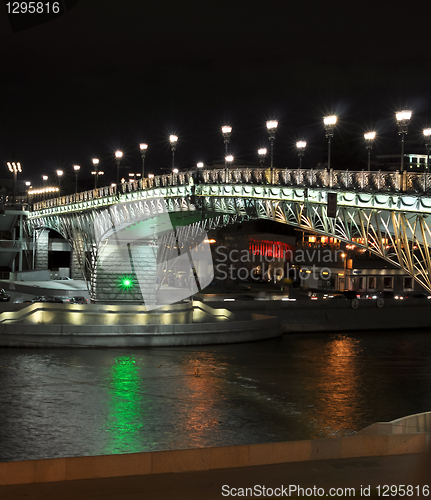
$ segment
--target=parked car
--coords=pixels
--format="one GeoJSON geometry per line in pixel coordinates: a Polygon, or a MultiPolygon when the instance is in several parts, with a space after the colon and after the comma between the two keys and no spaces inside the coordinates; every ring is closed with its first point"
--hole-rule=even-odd
{"type": "Polygon", "coordinates": [[[82,296],[78,296],[76,297],[71,298],[70,303],[73,304],[87,304],[89,300],[82,296]]]}
{"type": "Polygon", "coordinates": [[[49,303],[63,303],[63,300],[58,297],[52,296],[39,296],[32,299],[32,303],[40,302],[49,303]]]}
{"type": "Polygon", "coordinates": [[[429,295],[425,293],[421,293],[420,292],[416,293],[411,293],[406,296],[406,299],[411,299],[409,298],[418,299],[428,299],[429,297],[429,295]]]}
{"type": "Polygon", "coordinates": [[[0,289],[0,300],[3,301],[10,301],[11,296],[3,289],[0,289]]]}

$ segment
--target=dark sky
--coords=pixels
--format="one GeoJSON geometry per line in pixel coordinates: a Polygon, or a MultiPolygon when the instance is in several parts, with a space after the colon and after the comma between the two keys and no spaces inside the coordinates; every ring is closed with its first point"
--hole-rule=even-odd
{"type": "Polygon", "coordinates": [[[206,1],[80,0],[76,7],[57,19],[33,28],[12,33],[4,5],[0,6],[1,49],[0,54],[0,147],[2,163],[13,158],[22,162],[25,177],[36,183],[41,174],[54,172],[57,167],[71,173],[73,163],[81,164],[84,172],[90,172],[90,157],[99,156],[110,181],[115,179],[113,153],[118,147],[125,151],[125,162],[138,170],[140,162],[138,145],[142,140],[150,144],[146,162],[151,172],[170,164],[170,152],[167,138],[171,132],[180,136],[176,158],[180,167],[192,166],[198,161],[221,162],[224,155],[220,127],[228,122],[234,128],[230,144],[237,161],[257,161],[256,149],[268,144],[264,121],[273,117],[280,122],[275,148],[276,166],[298,166],[294,145],[299,138],[309,141],[304,166],[314,166],[323,159],[326,151],[322,115],[336,112],[339,116],[333,144],[333,166],[341,168],[358,168],[365,159],[363,132],[375,128],[379,136],[372,153],[389,153],[398,147],[394,111],[407,106],[414,112],[409,135],[412,149],[421,136],[423,127],[431,125],[431,74],[429,38],[423,18],[426,14],[426,3],[413,0],[404,4],[379,0],[358,2],[334,0],[270,1],[206,1]]]}

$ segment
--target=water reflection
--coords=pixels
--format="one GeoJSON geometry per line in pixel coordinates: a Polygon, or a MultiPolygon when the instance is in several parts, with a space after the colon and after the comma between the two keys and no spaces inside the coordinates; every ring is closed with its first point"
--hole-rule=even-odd
{"type": "Polygon", "coordinates": [[[320,396],[316,401],[314,408],[314,417],[318,424],[315,428],[315,437],[319,436],[344,435],[352,431],[352,426],[364,399],[360,396],[360,385],[358,369],[358,357],[361,351],[361,341],[347,336],[338,336],[327,343],[322,353],[321,361],[317,368],[314,380],[320,396]]]}
{"type": "Polygon", "coordinates": [[[138,367],[134,356],[123,356],[115,359],[109,375],[110,375],[109,385],[110,385],[108,405],[109,411],[106,423],[106,430],[109,436],[107,444],[104,451],[107,454],[135,452],[140,451],[145,451],[145,447],[141,441],[140,434],[145,426],[146,420],[146,410],[144,402],[144,393],[138,367]]]}
{"type": "Polygon", "coordinates": [[[246,344],[160,349],[77,350],[57,349],[0,349],[0,461],[135,452],[210,446],[222,446],[347,435],[377,421],[385,421],[431,409],[431,337],[427,332],[375,333],[365,334],[334,334],[288,335],[281,339],[246,344]]]}

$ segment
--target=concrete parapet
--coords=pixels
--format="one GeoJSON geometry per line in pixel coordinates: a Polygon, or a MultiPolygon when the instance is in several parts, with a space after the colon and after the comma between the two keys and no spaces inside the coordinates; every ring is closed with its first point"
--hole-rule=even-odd
{"type": "Polygon", "coordinates": [[[0,346],[11,347],[132,347],[200,345],[243,342],[274,338],[281,335],[278,318],[251,313],[246,320],[236,321],[233,314],[225,309],[214,309],[205,304],[195,302],[187,304],[176,304],[148,312],[144,306],[94,305],[80,305],[36,303],[22,309],[0,313],[0,346]]]}
{"type": "Polygon", "coordinates": [[[50,482],[82,479],[116,477],[210,470],[306,461],[360,457],[424,453],[426,449],[426,433],[379,436],[358,436],[339,438],[247,445],[227,447],[204,448],[103,456],[77,457],[16,462],[0,463],[0,485],[50,482]]]}
{"type": "Polygon", "coordinates": [[[388,422],[381,422],[375,423],[368,427],[358,432],[357,434],[363,436],[372,436],[394,434],[411,434],[416,433],[431,432],[431,412],[423,412],[423,413],[407,416],[388,422]]]}
{"type": "MultiPolygon", "coordinates": [[[[341,331],[366,331],[378,329],[412,329],[412,322],[410,318],[414,317],[414,328],[431,328],[431,301],[422,299],[411,299],[403,301],[392,299],[385,299],[383,307],[378,308],[375,300],[360,300],[358,308],[351,308],[351,300],[309,300],[305,299],[294,302],[278,300],[236,300],[228,303],[229,310],[239,319],[253,311],[272,316],[277,316],[280,320],[283,333],[295,333],[341,331]]],[[[211,307],[226,307],[227,302],[211,300],[211,307]]]]}

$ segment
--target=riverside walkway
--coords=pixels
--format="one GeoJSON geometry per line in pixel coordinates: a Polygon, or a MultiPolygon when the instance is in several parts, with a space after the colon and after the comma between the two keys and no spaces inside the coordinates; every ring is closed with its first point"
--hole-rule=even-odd
{"type": "MultiPolygon", "coordinates": [[[[6,500],[59,500],[91,500],[95,499],[114,500],[211,500],[236,497],[245,498],[259,498],[239,495],[240,491],[232,488],[252,488],[257,485],[273,488],[288,487],[294,485],[303,488],[323,488],[328,496],[330,488],[355,488],[355,496],[360,496],[361,488],[369,487],[374,491],[378,485],[422,485],[430,475],[430,456],[422,454],[409,454],[392,456],[351,458],[345,459],[312,461],[206,471],[134,476],[115,478],[93,479],[33,484],[0,486],[0,497],[6,500]],[[225,496],[221,493],[225,484],[225,496]],[[233,494],[227,496],[228,491],[233,494]]],[[[294,497],[299,496],[293,492],[294,497]]]]}

